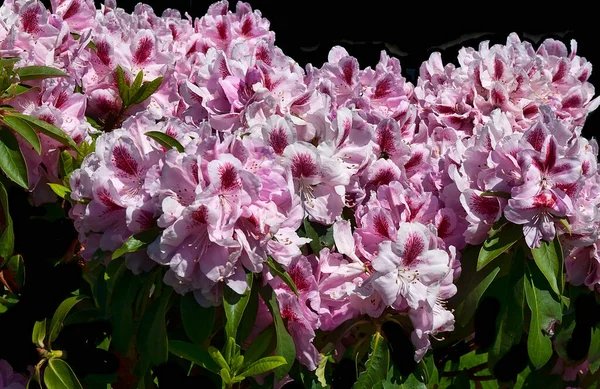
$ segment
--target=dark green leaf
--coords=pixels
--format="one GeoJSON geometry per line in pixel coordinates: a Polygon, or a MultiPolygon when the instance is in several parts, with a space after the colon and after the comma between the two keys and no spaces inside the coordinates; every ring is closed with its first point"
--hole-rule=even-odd
{"type": "Polygon", "coordinates": [[[70,366],[64,361],[60,359],[50,359],[44,371],[44,383],[48,389],[83,389],[79,381],[70,366]]]}
{"type": "Polygon", "coordinates": [[[145,135],[153,139],[166,149],[170,149],[175,148],[180,152],[184,152],[184,147],[175,139],[165,133],[158,131],[150,131],[145,133],[145,135]]]}
{"type": "Polygon", "coordinates": [[[265,286],[261,291],[261,295],[270,312],[273,317],[276,335],[276,343],[275,354],[284,357],[288,363],[275,369],[275,377],[279,382],[287,375],[295,360],[296,356],[296,351],[293,339],[286,328],[280,313],[276,295],[270,286],[265,286]]]}
{"type": "Polygon", "coordinates": [[[118,249],[112,254],[112,260],[116,259],[127,253],[135,252],[148,247],[160,234],[161,230],[157,227],[153,227],[145,231],[143,231],[132,236],[118,249]]]}
{"type": "Polygon", "coordinates": [[[167,306],[172,293],[172,288],[165,286],[162,291],[161,295],[150,303],[144,314],[138,331],[137,346],[140,351],[145,354],[154,365],[158,365],[167,361],[168,357],[168,342],[165,319],[167,312],[167,306]]]}
{"type": "Polygon", "coordinates": [[[7,129],[0,129],[0,167],[7,177],[22,187],[28,190],[28,176],[26,163],[18,145],[17,139],[13,133],[7,129]]]}
{"type": "Polygon", "coordinates": [[[588,360],[590,367],[590,372],[593,374],[597,372],[600,367],[600,323],[597,323],[592,329],[592,333],[590,345],[588,353],[588,360]]]}
{"type": "Polygon", "coordinates": [[[386,342],[381,333],[377,332],[373,336],[371,343],[371,352],[366,363],[366,369],[359,376],[357,381],[353,387],[357,389],[370,389],[378,382],[382,380],[386,380],[390,362],[389,350],[386,342]]]}
{"type": "MultiPolygon", "coordinates": [[[[76,143],[63,131],[59,128],[40,119],[18,113],[10,113],[10,116],[19,118],[27,122],[35,130],[57,141],[62,144],[71,148],[77,151],[78,149],[76,143]]],[[[7,114],[5,118],[8,116],[7,114]]]]}
{"type": "Polygon", "coordinates": [[[558,355],[565,361],[569,361],[570,359],[566,350],[568,344],[571,339],[574,330],[576,325],[575,315],[566,315],[561,325],[559,330],[554,339],[554,347],[558,355]]]}
{"type": "Polygon", "coordinates": [[[506,261],[503,265],[511,267],[507,276],[500,278],[493,282],[489,290],[491,296],[496,297],[500,303],[500,311],[498,314],[496,322],[497,333],[495,341],[489,353],[490,370],[493,370],[493,365],[510,350],[512,346],[519,343],[523,329],[524,313],[524,264],[525,256],[523,250],[518,249],[512,259],[506,261]]]}
{"type": "Polygon", "coordinates": [[[284,365],[288,362],[283,357],[279,356],[269,356],[261,359],[252,363],[248,366],[245,369],[240,375],[244,377],[248,377],[265,373],[280,366],[284,365]]]}
{"type": "Polygon", "coordinates": [[[25,266],[23,258],[21,255],[13,255],[9,260],[6,265],[12,272],[14,276],[16,282],[19,289],[23,287],[25,280],[25,266]]]}
{"type": "Polygon", "coordinates": [[[69,77],[69,75],[57,69],[45,66],[27,66],[16,69],[16,73],[19,75],[20,81],[38,80],[40,79],[60,77],[69,77]]]}
{"type": "Polygon", "coordinates": [[[4,263],[12,256],[14,249],[14,235],[12,218],[11,218],[9,210],[7,193],[4,186],[0,181],[0,267],[4,266],[4,263]]]}
{"type": "Polygon", "coordinates": [[[298,295],[298,291],[294,281],[290,276],[280,264],[276,262],[269,256],[266,262],[272,274],[279,277],[290,289],[295,295],[298,295]]]}
{"type": "Polygon", "coordinates": [[[139,90],[135,94],[131,99],[130,103],[133,105],[141,103],[149,97],[160,87],[162,83],[163,77],[159,77],[149,82],[145,82],[139,90]]]}
{"type": "Polygon", "coordinates": [[[181,316],[184,329],[190,340],[197,344],[202,344],[207,340],[211,333],[213,328],[215,315],[215,308],[213,307],[205,308],[199,305],[194,296],[193,293],[188,293],[180,299],[180,306],[181,316]]]}
{"type": "Polygon", "coordinates": [[[477,271],[481,270],[485,266],[515,244],[519,239],[523,237],[522,226],[513,224],[510,224],[505,226],[497,233],[487,239],[483,244],[480,251],[477,266],[477,271]]]}
{"type": "Polygon", "coordinates": [[[275,346],[274,340],[275,338],[275,330],[274,326],[269,326],[261,332],[259,334],[245,351],[244,355],[246,363],[251,363],[257,360],[263,356],[271,353],[275,346]]]}
{"type": "Polygon", "coordinates": [[[23,139],[29,143],[35,151],[39,154],[41,153],[41,146],[39,138],[34,129],[30,126],[28,122],[17,117],[7,115],[2,119],[5,124],[23,137],[23,139]]]}
{"type": "Polygon", "coordinates": [[[116,78],[118,90],[124,106],[125,107],[129,106],[129,95],[130,89],[125,77],[124,73],[122,68],[118,64],[116,71],[116,78]]]}
{"type": "Polygon", "coordinates": [[[58,336],[63,327],[63,323],[69,312],[74,306],[85,298],[85,296],[74,296],[68,298],[62,302],[56,310],[53,316],[51,321],[50,328],[49,343],[53,342],[58,336]]]}
{"type": "Polygon", "coordinates": [[[304,219],[304,229],[306,233],[306,237],[311,239],[310,245],[311,249],[315,255],[318,255],[321,249],[321,246],[319,237],[317,233],[308,219],[304,219]]]}
{"type": "Polygon", "coordinates": [[[46,336],[47,332],[46,319],[45,317],[42,321],[36,321],[36,322],[33,329],[32,336],[32,341],[36,346],[41,348],[45,348],[44,344],[44,340],[46,336]]]}
{"type": "Polygon", "coordinates": [[[11,99],[14,97],[30,91],[33,89],[39,89],[39,87],[33,87],[23,84],[13,84],[1,95],[2,99],[11,99]]]}
{"type": "MultiPolygon", "coordinates": [[[[251,295],[251,289],[247,290],[242,296],[227,287],[224,292],[223,301],[223,306],[226,317],[226,321],[225,328],[227,336],[232,338],[235,340],[238,328],[251,295]]],[[[252,288],[253,274],[249,273],[246,277],[250,288],[252,288]]]]}
{"type": "Polygon", "coordinates": [[[547,284],[541,276],[536,277],[535,273],[537,269],[527,265],[527,269],[525,285],[525,291],[527,303],[531,311],[531,317],[528,338],[528,352],[530,360],[536,369],[540,369],[548,362],[552,355],[552,342],[546,332],[554,320],[560,321],[561,310],[561,306],[559,301],[554,300],[550,291],[546,289],[547,284]]]}
{"type": "Polygon", "coordinates": [[[399,387],[403,389],[427,389],[427,386],[422,382],[417,379],[414,374],[412,374],[408,376],[408,377],[399,387]]]}
{"type": "Polygon", "coordinates": [[[134,96],[141,86],[143,81],[143,70],[139,71],[131,86],[130,90],[130,94],[131,94],[134,96]]]}
{"type": "Polygon", "coordinates": [[[461,258],[462,269],[463,269],[461,276],[457,281],[457,294],[450,302],[456,304],[454,315],[457,324],[461,326],[466,326],[473,316],[482,296],[498,274],[503,263],[510,261],[510,257],[507,253],[501,257],[495,265],[486,267],[480,271],[475,271],[477,259],[476,255],[467,255],[466,251],[461,258]]]}
{"type": "Polygon", "coordinates": [[[134,325],[133,304],[141,286],[141,278],[128,271],[124,271],[114,282],[113,288],[108,307],[110,311],[110,322],[113,328],[112,335],[111,346],[124,355],[126,355],[132,342],[134,331],[134,325]]]}
{"type": "Polygon", "coordinates": [[[240,323],[237,333],[236,339],[239,344],[243,344],[245,340],[249,337],[255,325],[256,320],[258,312],[259,304],[259,289],[261,289],[258,286],[251,288],[250,296],[240,323]]]}
{"type": "Polygon", "coordinates": [[[536,264],[545,277],[548,281],[553,291],[558,295],[562,295],[563,286],[561,281],[562,277],[562,270],[563,254],[557,236],[552,242],[540,241],[540,247],[532,249],[532,253],[536,264]]]}
{"type": "Polygon", "coordinates": [[[215,362],[207,350],[198,345],[181,341],[171,340],[169,343],[169,352],[177,356],[192,362],[216,374],[219,374],[220,367],[215,362]]]}
{"type": "Polygon", "coordinates": [[[481,193],[482,198],[483,197],[499,197],[509,199],[511,198],[511,194],[509,192],[495,191],[485,191],[481,193]]]}

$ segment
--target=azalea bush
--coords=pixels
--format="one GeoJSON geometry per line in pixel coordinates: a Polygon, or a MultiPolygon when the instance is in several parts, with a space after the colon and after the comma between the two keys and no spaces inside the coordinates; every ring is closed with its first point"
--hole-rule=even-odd
{"type": "Polygon", "coordinates": [[[383,52],[376,67],[363,67],[341,46],[332,48],[324,65],[299,64],[277,47],[268,20],[246,3],[215,2],[200,19],[169,9],[159,16],[141,2],[130,14],[108,0],[98,10],[92,0],[52,0],[50,10],[35,0],[6,0],[0,8],[0,249],[0,349],[0,388],[263,387],[402,388],[595,388],[600,377],[600,180],[597,141],[580,136],[587,117],[600,103],[589,80],[593,66],[577,53],[577,44],[548,39],[536,46],[511,33],[503,44],[460,49],[455,66],[434,53],[421,65],[416,83],[405,80],[399,60],[383,52]],[[53,287],[39,286],[49,278],[53,287]]]}

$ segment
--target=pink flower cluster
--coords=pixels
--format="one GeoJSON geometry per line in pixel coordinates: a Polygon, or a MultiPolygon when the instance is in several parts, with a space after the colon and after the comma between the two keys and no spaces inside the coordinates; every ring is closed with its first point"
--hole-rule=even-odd
{"type": "MultiPolygon", "coordinates": [[[[363,68],[342,47],[333,47],[324,66],[303,69],[276,46],[267,20],[243,2],[230,12],[226,0],[213,4],[202,18],[193,20],[169,9],[160,17],[140,3],[130,15],[109,1],[97,11],[90,0],[54,1],[52,14],[35,1],[11,0],[0,7],[0,54],[20,56],[25,63],[58,66],[72,76],[66,81],[43,81],[35,98],[23,96],[19,109],[55,123],[80,142],[96,136],[83,116],[105,119],[125,115],[116,128],[97,137],[96,149],[70,177],[74,206],[71,212],[87,259],[116,251],[131,236],[158,226],[161,232],[146,250],[125,254],[129,268],[138,273],[158,264],[169,268],[163,281],[180,293],[193,292],[200,305],[219,305],[225,285],[240,294],[247,290],[246,272],[262,272],[277,294],[281,312],[296,343],[298,360],[313,370],[321,358],[313,343],[316,330],[329,331],[361,315],[380,317],[386,308],[410,318],[414,328],[411,335],[418,361],[430,347],[430,338],[453,329],[455,319],[444,303],[457,292],[453,282],[460,273],[460,249],[484,242],[493,223],[503,218],[520,225],[530,248],[560,236],[566,249],[569,281],[599,287],[600,179],[597,170],[598,145],[579,136],[586,116],[600,104],[588,80],[592,65],[558,41],[545,40],[537,50],[513,34],[504,45],[461,49],[458,67],[444,65],[438,52],[422,65],[416,87],[403,78],[399,61],[383,52],[375,68],[363,68]],[[148,100],[123,112],[116,80],[117,65],[130,81],[141,71],[146,82],[163,76],[162,86],[148,100]],[[309,239],[299,233],[304,220],[332,227],[335,246],[306,255],[309,239]],[[265,265],[269,257],[284,267],[298,288],[298,297],[265,265]],[[185,151],[168,150],[144,134],[157,130],[179,141],[185,151]],[[73,93],[75,85],[83,87],[82,93],[73,93]]],[[[56,166],[56,162],[42,160],[28,166],[56,166]]],[[[51,180],[58,174],[39,167],[51,180]]]]}

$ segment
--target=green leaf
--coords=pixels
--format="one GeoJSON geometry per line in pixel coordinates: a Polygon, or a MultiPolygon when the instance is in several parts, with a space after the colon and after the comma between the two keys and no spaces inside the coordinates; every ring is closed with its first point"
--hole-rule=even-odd
{"type": "Polygon", "coordinates": [[[166,149],[170,149],[175,148],[180,152],[184,152],[184,147],[175,139],[165,133],[158,131],[149,131],[144,134],[153,139],[166,149]]]}
{"type": "Polygon", "coordinates": [[[63,327],[63,323],[68,314],[73,307],[78,303],[86,298],[85,296],[74,296],[68,298],[62,302],[56,310],[51,320],[49,340],[49,344],[55,340],[58,336],[63,327]]]}
{"type": "Polygon", "coordinates": [[[414,374],[412,374],[408,376],[408,377],[400,386],[400,388],[405,389],[427,389],[427,386],[422,382],[417,379],[414,374]]]}
{"type": "Polygon", "coordinates": [[[315,255],[318,255],[321,249],[321,246],[319,237],[317,233],[308,219],[304,219],[304,229],[306,233],[306,237],[311,239],[310,246],[311,249],[315,255]]]}
{"type": "Polygon", "coordinates": [[[111,340],[111,347],[113,347],[123,355],[127,354],[134,335],[134,326],[133,303],[141,287],[142,282],[140,277],[135,275],[129,271],[124,271],[114,282],[112,292],[110,296],[109,304],[107,304],[110,314],[110,322],[113,328],[111,340]]]}
{"type": "Polygon", "coordinates": [[[219,374],[220,367],[215,362],[207,350],[198,345],[182,341],[170,340],[169,343],[169,352],[177,356],[192,362],[216,374],[219,374]]]}
{"type": "Polygon", "coordinates": [[[495,191],[483,191],[480,196],[485,197],[499,197],[509,199],[511,198],[511,194],[509,192],[495,191]]]}
{"type": "MultiPolygon", "coordinates": [[[[462,326],[466,326],[472,318],[475,312],[481,298],[490,285],[498,275],[501,265],[511,259],[508,254],[503,255],[494,266],[487,266],[480,271],[476,271],[477,255],[467,255],[466,249],[461,258],[462,269],[463,269],[461,276],[456,282],[458,291],[456,295],[449,303],[456,304],[454,314],[456,323],[462,326]]],[[[474,253],[474,250],[469,251],[474,253]]]]}
{"type": "Polygon", "coordinates": [[[232,378],[228,369],[226,368],[222,368],[219,373],[224,383],[228,385],[228,386],[232,384],[233,384],[232,379],[232,378]]]}
{"type": "Polygon", "coordinates": [[[28,189],[28,176],[26,163],[18,145],[17,139],[13,133],[6,129],[0,129],[0,167],[7,177],[23,188],[28,189]]]}
{"type": "Polygon", "coordinates": [[[589,363],[590,367],[590,372],[593,374],[597,372],[600,367],[600,322],[592,328],[592,332],[590,345],[588,353],[588,357],[587,359],[589,363]]]}
{"type": "Polygon", "coordinates": [[[6,267],[11,270],[14,276],[16,282],[19,289],[23,287],[25,280],[25,266],[23,258],[21,255],[14,255],[6,262],[6,267]]]}
{"type": "Polygon", "coordinates": [[[250,364],[240,375],[244,377],[248,377],[265,373],[287,363],[286,359],[280,356],[269,356],[258,360],[250,364]]]}
{"type": "Polygon", "coordinates": [[[147,356],[152,364],[157,365],[167,362],[168,356],[168,341],[165,321],[167,312],[167,306],[172,293],[172,288],[164,285],[161,295],[150,303],[144,314],[138,331],[137,344],[138,349],[147,356]]]}
{"type": "Polygon", "coordinates": [[[229,365],[221,353],[218,349],[212,346],[208,346],[208,352],[213,361],[220,367],[229,371],[229,365]]]}
{"type": "Polygon", "coordinates": [[[553,291],[558,295],[562,295],[563,284],[562,280],[562,270],[563,254],[557,236],[552,242],[540,241],[540,247],[531,250],[536,264],[545,277],[548,281],[553,291]]]}
{"type": "Polygon", "coordinates": [[[71,148],[77,152],[78,148],[76,144],[66,133],[59,128],[42,120],[26,115],[21,114],[16,112],[12,112],[12,113],[5,115],[5,118],[9,116],[19,118],[25,121],[35,130],[57,141],[62,144],[71,148]]]}
{"type": "Polygon", "coordinates": [[[275,337],[275,326],[270,326],[265,329],[259,333],[259,334],[245,351],[244,354],[245,360],[247,364],[251,363],[257,360],[263,356],[272,352],[276,344],[273,341],[275,337]]]}
{"type": "Polygon", "coordinates": [[[68,187],[58,184],[52,183],[48,183],[48,184],[54,193],[58,196],[64,199],[69,200],[71,191],[68,187]]]}
{"type": "Polygon", "coordinates": [[[27,67],[22,67],[15,70],[18,75],[19,75],[20,81],[38,80],[40,79],[60,77],[69,77],[69,75],[57,69],[45,66],[25,66],[27,67]]]}
{"type": "Polygon", "coordinates": [[[327,380],[325,376],[326,372],[326,367],[328,362],[334,362],[334,359],[328,354],[329,355],[320,354],[320,358],[321,358],[317,367],[315,371],[315,374],[319,383],[320,383],[322,387],[327,387],[328,385],[327,380]]]}
{"type": "Polygon", "coordinates": [[[505,226],[499,231],[486,239],[480,250],[477,265],[477,271],[479,271],[497,257],[514,245],[519,239],[523,237],[522,226],[513,224],[510,224],[505,226]]]}
{"type": "Polygon", "coordinates": [[[13,67],[15,63],[19,62],[22,59],[17,57],[16,57],[14,58],[0,58],[0,68],[11,68],[13,67]]]}
{"type": "Polygon", "coordinates": [[[181,316],[184,329],[190,340],[197,344],[202,344],[207,340],[211,333],[213,328],[215,316],[215,308],[213,307],[205,308],[199,305],[194,296],[193,293],[188,293],[180,299],[180,306],[181,316]]]}
{"type": "Polygon", "coordinates": [[[390,362],[389,350],[386,341],[380,332],[376,332],[373,336],[371,343],[371,353],[366,363],[366,369],[359,375],[358,379],[353,388],[360,389],[370,389],[378,382],[382,380],[386,380],[390,362]]]}
{"type": "Polygon", "coordinates": [[[294,281],[281,265],[273,260],[272,257],[268,256],[266,262],[267,266],[269,267],[270,271],[273,275],[278,276],[292,291],[297,297],[298,291],[294,281]]]}
{"type": "Polygon", "coordinates": [[[125,77],[124,73],[122,68],[118,64],[116,71],[116,78],[118,90],[123,103],[124,108],[130,105],[129,102],[129,93],[130,89],[125,77]]]}
{"type": "Polygon", "coordinates": [[[2,94],[1,98],[5,100],[6,102],[6,99],[11,99],[17,96],[30,91],[33,89],[39,89],[39,87],[33,87],[23,84],[13,84],[2,94]]]}
{"type": "MultiPolygon", "coordinates": [[[[239,326],[251,294],[251,289],[247,290],[243,295],[239,295],[230,288],[226,287],[224,292],[223,301],[223,306],[226,317],[226,321],[225,328],[227,336],[235,339],[237,334],[237,330],[239,326]]],[[[249,287],[252,288],[253,274],[251,273],[246,275],[249,287]]]]}
{"type": "Polygon", "coordinates": [[[269,310],[273,318],[275,327],[276,339],[275,355],[283,356],[288,363],[275,369],[275,376],[276,380],[281,381],[289,372],[296,358],[296,351],[293,339],[288,332],[282,319],[276,295],[272,288],[267,285],[261,291],[261,295],[269,310]]]}
{"type": "Polygon", "coordinates": [[[502,265],[511,267],[507,276],[498,279],[491,285],[489,295],[497,298],[500,304],[500,311],[498,314],[496,322],[497,333],[495,341],[489,352],[490,370],[493,370],[496,361],[506,354],[512,347],[520,342],[524,318],[524,264],[525,256],[523,250],[519,248],[511,259],[502,265]]]}
{"type": "Polygon", "coordinates": [[[531,311],[531,317],[527,344],[529,358],[536,370],[541,368],[548,362],[552,355],[552,343],[550,337],[542,333],[549,325],[552,319],[548,316],[555,316],[560,313],[560,304],[557,300],[554,304],[548,302],[553,301],[549,292],[542,289],[544,285],[540,285],[535,278],[535,274],[532,274],[531,268],[528,264],[527,269],[525,285],[525,292],[527,303],[531,311]]]}
{"type": "Polygon", "coordinates": [[[239,344],[243,344],[246,339],[250,336],[255,325],[256,320],[258,312],[259,304],[259,288],[257,284],[255,287],[251,288],[249,299],[237,332],[236,339],[239,344]]]}
{"type": "Polygon", "coordinates": [[[122,246],[113,253],[111,259],[114,260],[124,255],[125,254],[135,252],[146,248],[157,238],[161,231],[159,228],[153,228],[141,232],[132,236],[125,241],[122,246]]]}
{"type": "Polygon", "coordinates": [[[134,95],[131,99],[130,103],[133,105],[141,103],[149,97],[160,87],[162,83],[163,77],[159,77],[149,82],[145,82],[142,86],[134,95]]]}
{"type": "Polygon", "coordinates": [[[60,170],[61,176],[67,178],[75,169],[75,160],[68,150],[63,150],[60,155],[59,166],[60,164],[60,170]]]}
{"type": "Polygon", "coordinates": [[[44,383],[48,389],[83,389],[75,374],[69,365],[64,361],[60,359],[53,359],[55,358],[49,360],[44,371],[44,383]]]}
{"type": "Polygon", "coordinates": [[[4,266],[4,263],[10,259],[14,250],[14,235],[12,219],[10,215],[8,203],[8,196],[4,186],[0,181],[0,267],[4,266]]]}
{"type": "Polygon", "coordinates": [[[32,127],[28,122],[17,117],[6,115],[2,120],[6,125],[22,136],[24,140],[28,142],[39,155],[41,152],[41,146],[40,141],[38,136],[32,127]]]}
{"type": "Polygon", "coordinates": [[[45,317],[42,321],[36,321],[36,322],[33,329],[32,336],[32,341],[36,346],[41,348],[45,348],[44,344],[44,340],[46,336],[47,332],[46,319],[45,317]]]}
{"type": "Polygon", "coordinates": [[[136,95],[134,94],[138,91],[142,84],[143,80],[143,72],[144,71],[140,70],[137,75],[132,84],[130,90],[130,94],[136,95]]]}

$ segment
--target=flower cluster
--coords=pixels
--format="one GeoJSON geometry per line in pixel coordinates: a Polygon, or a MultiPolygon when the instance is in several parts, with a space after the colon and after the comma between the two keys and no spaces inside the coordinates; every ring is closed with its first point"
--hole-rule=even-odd
{"type": "MultiPolygon", "coordinates": [[[[181,294],[192,292],[202,306],[219,305],[226,287],[242,295],[248,288],[246,272],[261,273],[277,294],[281,314],[295,340],[298,360],[314,371],[321,357],[313,342],[317,330],[329,331],[364,314],[377,318],[387,310],[410,318],[417,361],[430,349],[430,338],[454,328],[454,316],[444,303],[457,292],[453,281],[461,274],[460,249],[483,243],[493,224],[503,218],[522,227],[526,242],[531,249],[560,235],[568,257],[566,265],[569,282],[599,288],[600,177],[597,170],[598,145],[579,136],[586,116],[600,104],[588,82],[592,65],[559,42],[546,39],[537,50],[512,33],[505,44],[462,49],[458,67],[444,65],[438,52],[422,65],[416,87],[403,78],[399,61],[383,52],[375,68],[363,68],[342,47],[333,47],[324,66],[302,68],[276,46],[268,21],[241,1],[232,13],[225,0],[212,5],[204,17],[193,20],[169,9],[160,17],[142,3],[130,15],[109,1],[97,11],[88,0],[54,1],[51,13],[36,1],[10,0],[0,10],[0,54],[21,57],[21,64],[54,65],[71,75],[68,80],[39,82],[39,89],[20,96],[18,109],[60,126],[78,142],[95,140],[95,150],[70,177],[72,213],[86,259],[113,253],[134,235],[156,229],[158,235],[144,250],[125,254],[128,266],[137,274],[159,264],[168,268],[163,281],[181,294]],[[129,84],[141,73],[145,82],[162,77],[161,87],[147,100],[127,107],[118,86],[119,68],[129,84]],[[334,245],[316,250],[305,225],[321,225],[332,231],[334,245]],[[271,259],[284,268],[296,285],[298,295],[266,265],[271,259]],[[182,147],[169,149],[148,135],[160,131],[182,147]],[[106,125],[101,135],[86,122],[86,115],[106,125]]],[[[27,154],[32,189],[44,175],[46,181],[56,181],[59,145],[47,140],[42,157],[27,154]]]]}

